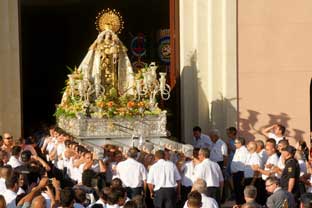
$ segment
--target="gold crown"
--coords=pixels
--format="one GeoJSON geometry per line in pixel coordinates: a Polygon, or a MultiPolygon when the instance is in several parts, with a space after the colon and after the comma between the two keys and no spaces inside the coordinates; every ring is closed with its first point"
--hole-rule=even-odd
{"type": "Polygon", "coordinates": [[[124,27],[124,22],[119,12],[114,9],[112,10],[108,8],[109,9],[104,9],[100,12],[97,14],[95,25],[96,23],[96,29],[100,32],[101,32],[106,29],[110,29],[115,33],[119,34],[122,30],[124,27]]]}

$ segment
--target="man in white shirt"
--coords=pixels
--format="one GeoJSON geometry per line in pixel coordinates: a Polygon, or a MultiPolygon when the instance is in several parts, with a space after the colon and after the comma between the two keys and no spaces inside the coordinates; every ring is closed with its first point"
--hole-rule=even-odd
{"type": "Polygon", "coordinates": [[[144,165],[136,161],[135,158],[137,158],[138,151],[134,148],[130,148],[127,154],[128,158],[124,161],[118,163],[116,169],[117,177],[120,178],[126,188],[127,192],[127,196],[131,199],[133,196],[138,195],[142,195],[143,191],[146,192],[146,179],[147,173],[145,168],[144,165]]]}
{"type": "Polygon", "coordinates": [[[20,146],[13,146],[12,151],[12,155],[11,155],[9,160],[7,164],[12,166],[12,168],[15,168],[21,165],[22,165],[21,161],[19,161],[20,153],[21,155],[21,150],[22,150],[20,146]]]}
{"type": "MultiPolygon", "coordinates": [[[[201,200],[203,208],[218,208],[219,206],[215,199],[207,196],[206,194],[207,190],[207,186],[206,182],[202,179],[197,179],[194,183],[191,191],[197,191],[201,194],[202,198],[201,200]]],[[[183,208],[188,208],[187,203],[186,201],[183,208]]]]}
{"type": "Polygon", "coordinates": [[[244,175],[245,181],[244,185],[254,185],[259,175],[257,171],[253,171],[252,166],[258,165],[257,166],[261,167],[261,160],[259,156],[256,151],[257,146],[255,141],[250,141],[247,146],[248,151],[247,158],[245,165],[244,175]]]}
{"type": "Polygon", "coordinates": [[[209,134],[210,137],[212,142],[210,146],[210,160],[211,160],[219,164],[220,168],[223,169],[226,165],[228,153],[227,146],[225,142],[220,138],[220,134],[219,130],[215,129],[212,129],[209,134]]]}
{"type": "Polygon", "coordinates": [[[244,198],[243,194],[244,186],[243,182],[244,180],[244,175],[245,165],[247,158],[248,151],[245,146],[245,139],[241,137],[237,137],[234,142],[236,148],[234,156],[231,165],[231,171],[233,179],[233,183],[235,195],[235,200],[237,205],[240,205],[244,203],[244,198]]]}
{"type": "Polygon", "coordinates": [[[265,146],[267,157],[268,155],[268,158],[263,168],[259,166],[256,165],[252,166],[253,170],[259,172],[261,175],[262,173],[262,178],[261,182],[258,187],[259,191],[259,199],[262,199],[258,202],[261,204],[265,204],[265,194],[267,194],[263,191],[265,188],[264,181],[265,181],[267,177],[273,174],[273,167],[277,165],[278,161],[278,157],[276,153],[276,144],[274,139],[268,139],[265,146]]]}
{"type": "Polygon", "coordinates": [[[147,180],[148,186],[152,199],[154,199],[154,204],[155,208],[169,208],[176,207],[177,197],[180,198],[180,183],[181,177],[175,164],[170,161],[164,161],[165,154],[163,150],[158,150],[155,154],[156,163],[152,165],[149,171],[147,180]]]}
{"type": "Polygon", "coordinates": [[[224,180],[223,175],[220,167],[217,163],[212,161],[209,159],[210,153],[208,149],[206,148],[201,148],[199,152],[198,159],[199,157],[200,164],[197,165],[195,169],[194,180],[201,179],[202,179],[206,182],[207,186],[207,196],[214,198],[220,204],[221,197],[222,193],[219,192],[223,189],[224,180]]]}
{"type": "Polygon", "coordinates": [[[286,130],[285,126],[284,126],[280,124],[275,124],[266,128],[262,131],[265,136],[266,134],[268,138],[271,138],[275,140],[277,145],[279,141],[283,139],[285,139],[285,134],[286,130]]]}
{"type": "Polygon", "coordinates": [[[201,128],[198,126],[197,126],[193,128],[193,144],[194,148],[210,148],[211,142],[212,144],[210,137],[202,133],[201,132],[201,128]]]}
{"type": "Polygon", "coordinates": [[[9,208],[16,208],[16,200],[17,192],[19,187],[18,182],[18,176],[17,174],[13,174],[12,176],[5,180],[6,188],[7,188],[3,193],[3,195],[5,199],[6,203],[6,207],[9,208]]]}

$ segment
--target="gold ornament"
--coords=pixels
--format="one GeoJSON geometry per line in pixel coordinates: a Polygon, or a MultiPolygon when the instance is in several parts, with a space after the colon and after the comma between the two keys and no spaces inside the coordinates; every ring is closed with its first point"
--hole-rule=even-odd
{"type": "Polygon", "coordinates": [[[119,12],[118,12],[114,9],[112,10],[108,8],[109,9],[104,9],[97,15],[95,25],[96,23],[96,29],[100,32],[104,31],[105,29],[109,29],[113,31],[115,33],[120,34],[120,33],[124,27],[124,22],[119,12]]]}

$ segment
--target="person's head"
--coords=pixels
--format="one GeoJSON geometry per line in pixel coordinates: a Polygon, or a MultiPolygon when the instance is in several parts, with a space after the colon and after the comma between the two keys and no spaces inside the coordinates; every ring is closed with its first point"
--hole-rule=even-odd
{"type": "Polygon", "coordinates": [[[120,178],[114,178],[111,183],[111,188],[121,188],[122,186],[122,182],[120,178]]]}
{"type": "Polygon", "coordinates": [[[276,154],[276,143],[274,139],[268,139],[266,142],[265,149],[268,156],[270,156],[274,154],[275,152],[276,154]]]}
{"type": "Polygon", "coordinates": [[[90,169],[87,169],[83,171],[82,176],[82,184],[88,187],[92,187],[93,185],[92,181],[94,180],[96,173],[94,170],[90,169]]]}
{"type": "Polygon", "coordinates": [[[192,189],[192,191],[198,191],[200,193],[206,194],[207,189],[207,185],[205,181],[206,180],[201,179],[197,179],[193,184],[192,189]]]}
{"type": "Polygon", "coordinates": [[[5,178],[3,179],[7,179],[12,176],[13,171],[12,167],[9,165],[4,165],[6,166],[2,166],[0,169],[0,177],[5,178]]]}
{"type": "Polygon", "coordinates": [[[25,151],[22,151],[20,158],[21,156],[21,161],[24,163],[29,163],[31,161],[31,157],[32,153],[28,150],[23,150],[25,151]]]}
{"type": "Polygon", "coordinates": [[[4,165],[5,164],[9,161],[9,153],[8,152],[4,150],[0,150],[0,160],[3,161],[4,165]]]}
{"type": "Polygon", "coordinates": [[[230,127],[226,129],[227,136],[232,139],[235,139],[237,134],[237,129],[234,127],[230,127]]]}
{"type": "Polygon", "coordinates": [[[282,139],[284,140],[280,140],[278,143],[277,147],[279,152],[282,152],[282,149],[288,146],[289,146],[289,144],[288,140],[282,139]]]}
{"type": "Polygon", "coordinates": [[[308,148],[306,142],[302,140],[298,142],[298,150],[303,151],[308,148]]]}
{"type": "Polygon", "coordinates": [[[45,208],[46,206],[46,202],[45,198],[41,195],[36,196],[34,199],[33,199],[31,204],[31,208],[45,208]]]}
{"type": "Polygon", "coordinates": [[[258,154],[263,148],[264,150],[264,142],[261,140],[257,140],[255,141],[257,145],[257,150],[256,150],[258,154]]]}
{"type": "Polygon", "coordinates": [[[141,195],[137,195],[133,197],[132,200],[136,203],[137,207],[138,208],[146,208],[145,200],[143,196],[141,195]]]}
{"type": "Polygon", "coordinates": [[[19,187],[19,178],[18,174],[13,174],[8,178],[6,179],[5,184],[7,188],[8,189],[9,189],[14,192],[17,192],[19,187]]]}
{"type": "Polygon", "coordinates": [[[300,198],[300,208],[311,208],[312,206],[312,193],[305,193],[301,195],[300,198]]]}
{"type": "Polygon", "coordinates": [[[114,152],[114,161],[116,162],[118,162],[122,161],[123,157],[122,152],[118,150],[114,152]]]}
{"type": "Polygon", "coordinates": [[[245,145],[245,139],[242,137],[236,137],[234,141],[234,146],[235,144],[236,149],[238,149],[244,145],[245,145]]]}
{"type": "Polygon", "coordinates": [[[83,204],[86,200],[86,192],[84,190],[80,189],[76,189],[74,190],[75,196],[75,202],[78,203],[83,204]]]}
{"type": "Polygon", "coordinates": [[[187,205],[190,208],[201,208],[202,206],[202,198],[201,194],[197,191],[193,191],[188,194],[187,205]]]}
{"type": "Polygon", "coordinates": [[[13,146],[12,151],[12,156],[14,156],[18,158],[20,155],[22,148],[19,146],[13,146]]]}
{"type": "Polygon", "coordinates": [[[198,148],[194,148],[193,151],[193,158],[196,159],[200,159],[198,158],[199,152],[200,149],[198,148]]]}
{"type": "Polygon", "coordinates": [[[211,139],[211,141],[215,143],[216,141],[217,143],[217,141],[220,137],[220,131],[217,129],[212,129],[209,133],[209,135],[211,139]]]}
{"type": "Polygon", "coordinates": [[[157,160],[164,159],[165,158],[165,154],[163,150],[157,150],[155,153],[155,159],[157,160]]]}
{"type": "Polygon", "coordinates": [[[127,155],[130,159],[131,158],[135,159],[137,157],[138,151],[136,148],[130,148],[128,151],[127,155]]]}
{"type": "Polygon", "coordinates": [[[10,136],[12,135],[8,133],[4,133],[3,136],[3,144],[6,146],[10,146],[10,148],[13,144],[13,136],[10,136]]]}
{"type": "Polygon", "coordinates": [[[257,191],[256,187],[252,185],[249,185],[245,187],[244,192],[244,197],[246,202],[253,201],[255,200],[257,195],[257,191]]]}
{"type": "Polygon", "coordinates": [[[67,187],[63,189],[60,192],[60,198],[61,206],[65,208],[72,207],[74,202],[75,196],[74,190],[71,188],[67,187]]]}
{"type": "Polygon", "coordinates": [[[128,201],[124,204],[123,208],[138,208],[135,202],[133,201],[128,201]]]}
{"type": "Polygon", "coordinates": [[[249,141],[247,145],[247,148],[250,153],[252,153],[256,152],[257,148],[257,145],[255,141],[249,141]]]}
{"type": "Polygon", "coordinates": [[[296,152],[296,149],[292,146],[290,145],[282,149],[282,156],[285,160],[290,158],[294,157],[294,156],[296,152]]]}
{"type": "Polygon", "coordinates": [[[92,153],[88,151],[88,153],[87,151],[84,155],[84,158],[86,163],[91,162],[93,160],[92,153]]]}
{"type": "Polygon", "coordinates": [[[0,208],[6,208],[6,202],[4,196],[0,194],[0,208]]]}
{"type": "Polygon", "coordinates": [[[116,205],[123,206],[125,204],[126,198],[126,190],[122,187],[118,187],[120,188],[112,188],[112,190],[108,195],[108,204],[111,205],[116,205]]]}
{"type": "Polygon", "coordinates": [[[111,187],[106,187],[102,188],[102,189],[99,193],[100,198],[106,203],[107,203],[109,193],[113,190],[112,189],[111,187]]]}
{"type": "Polygon", "coordinates": [[[283,136],[285,134],[286,130],[285,126],[281,125],[282,124],[278,124],[274,127],[274,131],[273,129],[275,135],[279,136],[283,136]]]}
{"type": "Polygon", "coordinates": [[[274,176],[271,176],[267,178],[265,182],[265,185],[267,192],[272,193],[273,193],[275,189],[279,187],[280,182],[278,178],[274,176]]]}
{"type": "Polygon", "coordinates": [[[208,148],[200,148],[198,156],[199,160],[202,161],[205,159],[210,157],[210,152],[208,148]]]}
{"type": "Polygon", "coordinates": [[[200,139],[201,133],[201,128],[199,126],[195,126],[193,129],[193,136],[198,139],[199,137],[200,139]]]}
{"type": "Polygon", "coordinates": [[[305,159],[304,155],[301,151],[297,150],[294,156],[294,157],[297,161],[301,160],[304,160],[305,159]]]}

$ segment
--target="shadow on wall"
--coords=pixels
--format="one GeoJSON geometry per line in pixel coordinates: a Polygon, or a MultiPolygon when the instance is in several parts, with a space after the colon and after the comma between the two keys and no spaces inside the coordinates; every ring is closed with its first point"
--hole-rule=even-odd
{"type": "Polygon", "coordinates": [[[263,130],[268,127],[278,123],[284,125],[286,128],[286,137],[294,138],[296,142],[297,141],[303,140],[305,132],[301,130],[292,128],[289,128],[289,124],[288,124],[291,119],[291,118],[288,114],[284,113],[276,114],[267,114],[269,118],[268,124],[263,126],[258,127],[259,117],[262,113],[252,110],[247,110],[248,115],[244,118],[241,117],[241,113],[240,112],[239,127],[239,135],[244,137],[247,141],[256,139],[258,136],[266,138],[268,136],[264,134],[263,135],[263,130]]]}
{"type": "Polygon", "coordinates": [[[220,98],[216,100],[211,101],[211,106],[209,106],[209,102],[207,98],[207,93],[204,89],[202,84],[208,80],[199,76],[197,65],[197,51],[195,50],[188,55],[189,65],[184,66],[181,76],[181,87],[183,87],[182,96],[182,101],[185,110],[183,112],[184,116],[184,120],[182,123],[182,130],[184,133],[186,138],[182,138],[186,142],[191,141],[192,137],[192,128],[197,125],[201,127],[204,133],[207,133],[208,130],[212,128],[218,128],[221,132],[223,137],[225,136],[226,128],[230,126],[236,126],[237,120],[237,111],[232,102],[236,100],[236,98],[225,98],[220,92],[220,98]]]}

